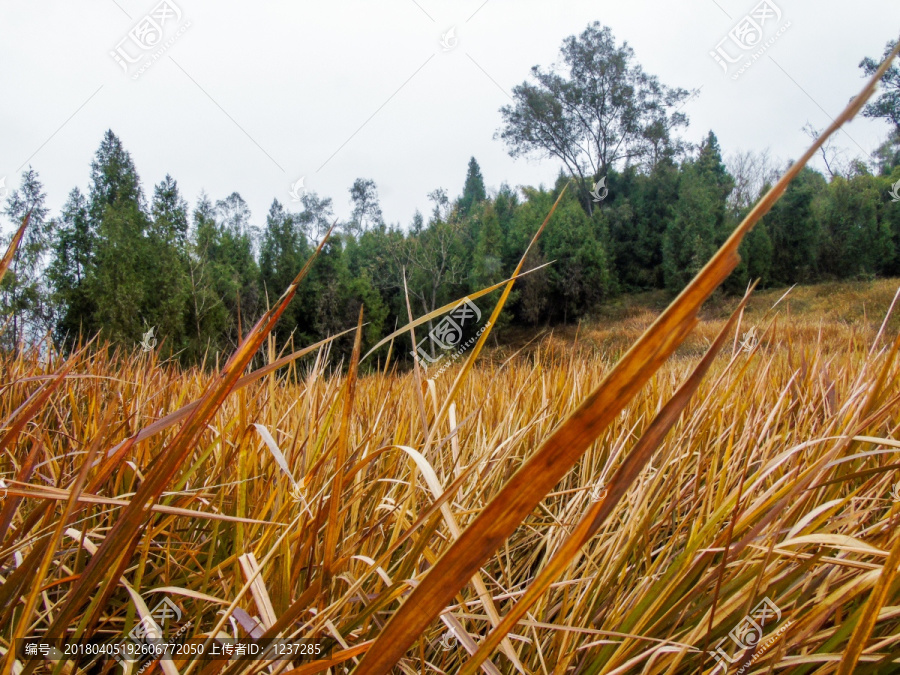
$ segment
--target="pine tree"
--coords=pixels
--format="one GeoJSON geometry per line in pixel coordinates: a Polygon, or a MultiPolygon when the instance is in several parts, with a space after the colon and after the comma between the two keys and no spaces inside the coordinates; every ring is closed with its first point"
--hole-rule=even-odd
{"type": "Polygon", "coordinates": [[[191,290],[188,280],[188,253],[187,249],[188,205],[179,193],[177,182],[168,174],[155,188],[151,211],[151,217],[146,235],[147,250],[143,278],[148,290],[142,310],[144,319],[148,325],[156,328],[156,337],[165,341],[171,351],[184,349],[185,345],[191,290]]]}
{"type": "Polygon", "coordinates": [[[78,188],[74,188],[70,193],[59,218],[52,246],[52,258],[48,270],[48,277],[52,290],[52,299],[57,311],[55,330],[56,338],[65,343],[72,344],[81,335],[93,334],[93,317],[95,309],[87,287],[87,278],[93,261],[95,244],[90,222],[88,201],[78,188]]]}
{"type": "Polygon", "coordinates": [[[485,186],[479,164],[473,156],[469,160],[466,178],[462,195],[458,203],[459,213],[464,216],[468,215],[473,206],[487,199],[485,186]]]}
{"type": "MultiPolygon", "coordinates": [[[[305,237],[292,215],[287,212],[278,200],[274,200],[268,214],[260,248],[260,278],[266,293],[268,306],[276,301],[283,291],[293,280],[311,253],[305,237]]],[[[302,289],[299,296],[293,300],[275,330],[277,336],[283,340],[295,330],[299,328],[300,333],[309,332],[310,327],[307,314],[302,309],[303,301],[307,294],[302,289]]]]}
{"type": "Polygon", "coordinates": [[[87,292],[95,309],[91,323],[83,327],[89,330],[89,337],[97,328],[104,337],[120,343],[132,345],[140,342],[142,336],[151,326],[143,312],[148,294],[155,292],[145,281],[143,272],[150,253],[146,235],[150,221],[143,204],[144,200],[139,178],[130,155],[112,131],[107,131],[91,167],[91,185],[88,210],[91,233],[95,239],[92,264],[89,268],[86,283],[87,292]]]}
{"type": "Polygon", "coordinates": [[[674,206],[673,215],[663,238],[663,266],[666,287],[673,291],[680,291],[709,260],[728,233],[727,210],[727,199],[734,185],[733,179],[727,173],[715,135],[711,131],[702,145],[697,160],[687,162],[683,166],[677,201],[674,206]]]}
{"type": "MultiPolygon", "coordinates": [[[[46,254],[51,247],[53,223],[46,220],[49,210],[45,205],[46,196],[37,172],[30,167],[22,176],[20,186],[9,195],[4,212],[16,232],[26,217],[30,213],[29,224],[15,253],[12,264],[0,286],[0,306],[4,315],[12,315],[7,341],[16,346],[23,337],[31,341],[40,339],[41,335],[49,326],[50,318],[48,298],[49,290],[41,276],[46,254]]],[[[11,240],[12,234],[3,243],[5,248],[11,240]]]]}

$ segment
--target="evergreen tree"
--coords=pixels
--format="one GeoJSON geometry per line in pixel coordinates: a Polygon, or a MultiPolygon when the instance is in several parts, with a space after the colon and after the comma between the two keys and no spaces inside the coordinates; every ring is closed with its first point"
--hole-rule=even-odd
{"type": "Polygon", "coordinates": [[[213,204],[206,194],[202,193],[193,212],[193,226],[187,246],[188,303],[186,324],[188,332],[186,358],[195,363],[208,354],[215,355],[224,349],[230,325],[228,311],[220,293],[230,277],[221,261],[221,233],[215,219],[213,204]]]}
{"type": "Polygon", "coordinates": [[[617,276],[624,289],[645,290],[664,287],[663,258],[663,239],[666,227],[672,217],[672,209],[678,198],[680,175],[678,168],[670,160],[657,163],[649,174],[640,173],[633,167],[620,174],[611,174],[611,184],[616,186],[615,194],[611,196],[609,207],[604,210],[608,219],[610,235],[610,247],[617,276]]]}
{"type": "Polygon", "coordinates": [[[855,277],[868,278],[891,269],[895,253],[889,223],[879,220],[878,213],[882,198],[878,191],[878,181],[870,175],[855,177],[849,181],[837,176],[828,186],[814,206],[813,212],[822,229],[818,244],[818,265],[820,273],[833,278],[855,277]]]}
{"type": "Polygon", "coordinates": [[[94,309],[90,322],[81,323],[89,337],[97,330],[104,337],[121,344],[134,345],[140,342],[144,333],[155,326],[156,314],[147,312],[157,291],[145,272],[152,266],[155,254],[148,236],[151,220],[144,206],[144,199],[139,177],[130,155],[112,131],[107,131],[91,165],[91,183],[88,212],[93,244],[93,254],[86,280],[86,289],[94,309]]]}
{"type": "Polygon", "coordinates": [[[786,190],[784,194],[762,221],[771,239],[773,249],[771,271],[771,281],[779,286],[813,281],[817,275],[817,250],[821,227],[813,211],[813,203],[819,194],[827,188],[825,178],[814,169],[804,168],[786,190]]]}
{"type": "Polygon", "coordinates": [[[3,244],[7,246],[27,215],[30,214],[29,224],[0,287],[0,306],[4,315],[12,315],[7,334],[3,337],[13,346],[23,339],[38,340],[50,324],[51,315],[48,300],[49,291],[42,277],[45,256],[51,246],[53,223],[47,220],[49,210],[45,205],[46,196],[37,172],[30,167],[22,176],[20,186],[9,195],[4,212],[13,225],[13,231],[3,244]]]}
{"type": "Polygon", "coordinates": [[[94,252],[94,234],[91,229],[88,200],[77,187],[70,192],[59,219],[52,245],[52,258],[48,270],[48,277],[52,290],[53,303],[57,309],[55,332],[58,340],[71,344],[81,335],[89,336],[93,332],[95,307],[87,287],[87,278],[93,262],[94,252]]]}
{"type": "Polygon", "coordinates": [[[472,262],[472,290],[476,291],[504,280],[503,257],[504,239],[498,215],[493,205],[489,203],[485,203],[474,217],[478,222],[479,226],[472,262]]]}
{"type": "Polygon", "coordinates": [[[149,326],[155,327],[155,336],[165,340],[169,351],[180,350],[186,346],[187,328],[191,290],[188,274],[189,263],[186,242],[188,226],[188,205],[179,193],[177,182],[168,174],[155,188],[151,209],[151,217],[146,235],[147,254],[143,275],[144,283],[148,290],[145,303],[142,309],[144,319],[149,326]]]}
{"type": "Polygon", "coordinates": [[[469,161],[466,178],[462,195],[458,203],[459,212],[464,216],[468,215],[473,206],[478,203],[483,201],[487,198],[485,186],[479,165],[473,156],[469,161]]]}
{"type": "Polygon", "coordinates": [[[153,229],[159,236],[169,242],[182,244],[187,237],[188,227],[188,205],[179,193],[177,182],[170,175],[166,175],[165,179],[155,187],[153,203],[151,209],[153,229]]]}
{"type": "MultiPolygon", "coordinates": [[[[270,207],[261,243],[260,258],[260,278],[266,293],[266,304],[270,307],[293,280],[311,253],[304,234],[296,224],[294,216],[286,212],[283,206],[276,199],[270,207]]],[[[310,337],[310,327],[305,320],[309,315],[300,308],[305,293],[301,291],[300,297],[296,297],[289,306],[275,330],[275,334],[282,340],[286,339],[290,333],[296,329],[310,337]]]]}
{"type": "Polygon", "coordinates": [[[257,229],[251,223],[251,211],[239,193],[236,192],[217,202],[214,211],[218,229],[218,245],[215,253],[218,272],[217,286],[221,297],[228,310],[229,318],[229,338],[232,344],[238,344],[246,332],[255,322],[264,310],[257,260],[255,254],[257,229]]]}
{"type": "Polygon", "coordinates": [[[683,170],[673,214],[663,239],[663,268],[666,287],[673,291],[680,291],[710,259],[727,234],[727,199],[734,184],[725,167],[715,135],[711,131],[701,147],[696,160],[685,163],[683,170]]]}

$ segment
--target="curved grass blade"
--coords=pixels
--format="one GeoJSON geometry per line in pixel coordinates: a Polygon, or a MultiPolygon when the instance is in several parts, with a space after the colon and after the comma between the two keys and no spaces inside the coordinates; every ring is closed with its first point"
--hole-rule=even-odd
{"type": "MultiPolygon", "coordinates": [[[[409,332],[411,328],[415,328],[448,312],[458,306],[464,298],[461,298],[436,309],[396,330],[375,345],[362,357],[361,362],[366,359],[381,347],[397,337],[409,332]]],[[[552,261],[520,273],[521,264],[510,278],[478,291],[470,293],[466,297],[470,300],[474,300],[490,293],[527,275],[537,271],[551,264],[552,261]]]]}
{"type": "Polygon", "coordinates": [[[25,217],[21,225],[13,237],[2,259],[0,259],[0,282],[4,278],[5,274],[8,269],[23,238],[31,217],[31,211],[25,217]]]}

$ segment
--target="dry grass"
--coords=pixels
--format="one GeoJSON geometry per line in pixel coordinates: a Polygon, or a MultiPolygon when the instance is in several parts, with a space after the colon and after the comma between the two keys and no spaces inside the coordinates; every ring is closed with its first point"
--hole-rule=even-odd
{"type": "MultiPolygon", "coordinates": [[[[740,334],[754,328],[762,339],[754,351],[722,355],[648,467],[599,531],[513,631],[512,643],[526,672],[561,672],[578,664],[583,672],[698,672],[705,643],[711,649],[759,599],[769,596],[793,623],[780,643],[757,663],[761,673],[772,663],[824,665],[841,654],[853,623],[892,547],[900,506],[891,500],[900,415],[897,367],[892,365],[878,401],[869,401],[894,332],[876,340],[877,324],[849,324],[845,316],[790,310],[784,302],[763,324],[749,311],[740,334]],[[797,489],[809,471],[808,489],[797,489]]],[[[414,373],[361,375],[347,432],[348,452],[332,585],[313,594],[325,553],[325,521],[345,395],[345,378],[327,369],[325,356],[250,385],[224,404],[159,504],[263,522],[238,523],[160,513],[140,539],[123,577],[153,605],[152,589],[167,587],[202,593],[230,604],[247,580],[238,558],[249,551],[266,562],[260,575],[276,617],[292,614],[288,634],[332,636],[349,647],[375,636],[404,593],[404,581],[423,574],[454,538],[446,518],[433,517],[409,534],[436,499],[426,477],[431,470],[443,489],[464,475],[447,507],[463,530],[522,463],[607,373],[615,357],[617,336],[604,356],[605,336],[644,330],[640,317],[582,332],[594,351],[590,359],[558,338],[543,340],[531,353],[473,370],[456,398],[456,427],[445,421],[429,454],[417,467],[406,448],[421,447],[426,432],[418,406],[414,373]],[[267,429],[288,463],[286,476],[255,424],[267,429]]],[[[47,537],[65,501],[48,501],[53,488],[69,489],[93,443],[109,449],[165,414],[199,397],[210,377],[140,356],[96,354],[83,358],[3,456],[3,476],[10,485],[33,450],[34,472],[18,479],[35,487],[18,511],[2,548],[4,582],[39,537],[47,537]]],[[[590,501],[697,362],[689,344],[684,354],[669,361],[482,570],[482,578],[501,616],[550,558],[590,501]]],[[[65,536],[54,556],[29,633],[40,635],[92,554],[76,536],[65,536]]],[[[6,355],[1,362],[3,419],[9,419],[61,366],[61,360],[6,355]]],[[[436,623],[399,665],[397,672],[457,671],[468,653],[436,623]]],[[[91,494],[127,500],[172,436],[165,432],[130,449],[118,471],[91,494]]],[[[490,624],[482,601],[470,586],[445,613],[478,642],[490,624]]],[[[881,612],[860,667],[896,650],[900,612],[889,600],[881,612]]],[[[70,526],[98,545],[119,516],[118,506],[84,503],[70,526]]],[[[120,638],[135,615],[128,593],[120,587],[97,618],[94,634],[120,638]]],[[[200,633],[213,627],[220,604],[178,597],[200,633]]],[[[429,426],[455,374],[450,372],[422,392],[429,426]]],[[[252,593],[237,604],[262,623],[267,610],[252,593]]],[[[698,348],[721,328],[720,319],[709,319],[695,332],[698,348]]],[[[3,633],[7,635],[21,605],[5,597],[3,633]]],[[[501,672],[515,672],[508,657],[496,654],[492,661],[501,672]]],[[[870,298],[879,305],[891,282],[881,282],[870,298]]]]}

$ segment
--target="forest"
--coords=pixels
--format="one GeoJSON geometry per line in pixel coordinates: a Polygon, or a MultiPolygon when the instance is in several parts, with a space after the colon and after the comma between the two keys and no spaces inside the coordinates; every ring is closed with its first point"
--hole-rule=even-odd
{"type": "MultiPolygon", "coordinates": [[[[507,279],[560,192],[571,184],[525,269],[540,268],[520,280],[493,335],[510,325],[532,326],[576,322],[619,295],[654,289],[680,290],[702,267],[727,236],[787,168],[766,151],[723,152],[713,130],[695,147],[680,137],[690,122],[679,110],[691,93],[667,87],[641,69],[628,45],[617,43],[609,29],[595,24],[565,42],[561,51],[569,72],[533,68],[533,79],[514,88],[515,103],[502,109],[503,125],[496,135],[513,156],[540,155],[563,164],[553,186],[501,186],[489,192],[476,158],[470,159],[458,197],[439,187],[428,196],[434,208],[428,215],[416,211],[408,224],[384,222],[375,180],[359,177],[349,189],[350,219],[336,223],[333,198],[304,191],[295,205],[274,199],[264,220],[252,213],[238,192],[217,199],[204,194],[190,207],[170,174],[147,190],[123,141],[110,129],[93,157],[87,190],[73,188],[60,214],[50,215],[38,170],[29,167],[7,199],[3,213],[13,230],[30,213],[29,228],[0,290],[0,308],[9,318],[2,339],[7,346],[52,341],[66,347],[95,336],[130,349],[150,332],[163,353],[192,365],[233,350],[242,335],[281,294],[333,224],[336,230],[275,331],[279,345],[318,341],[354,325],[361,305],[365,306],[364,346],[370,346],[390,331],[457,298],[507,279]]],[[[831,280],[900,276],[900,73],[895,64],[884,78],[881,94],[864,108],[864,115],[887,122],[888,138],[869,161],[848,158],[828,144],[821,151],[825,173],[806,167],[780,201],[741,244],[741,264],[722,289],[739,295],[753,279],[763,288],[831,280]]],[[[864,75],[873,73],[878,63],[868,58],[859,63],[864,75]]]]}

